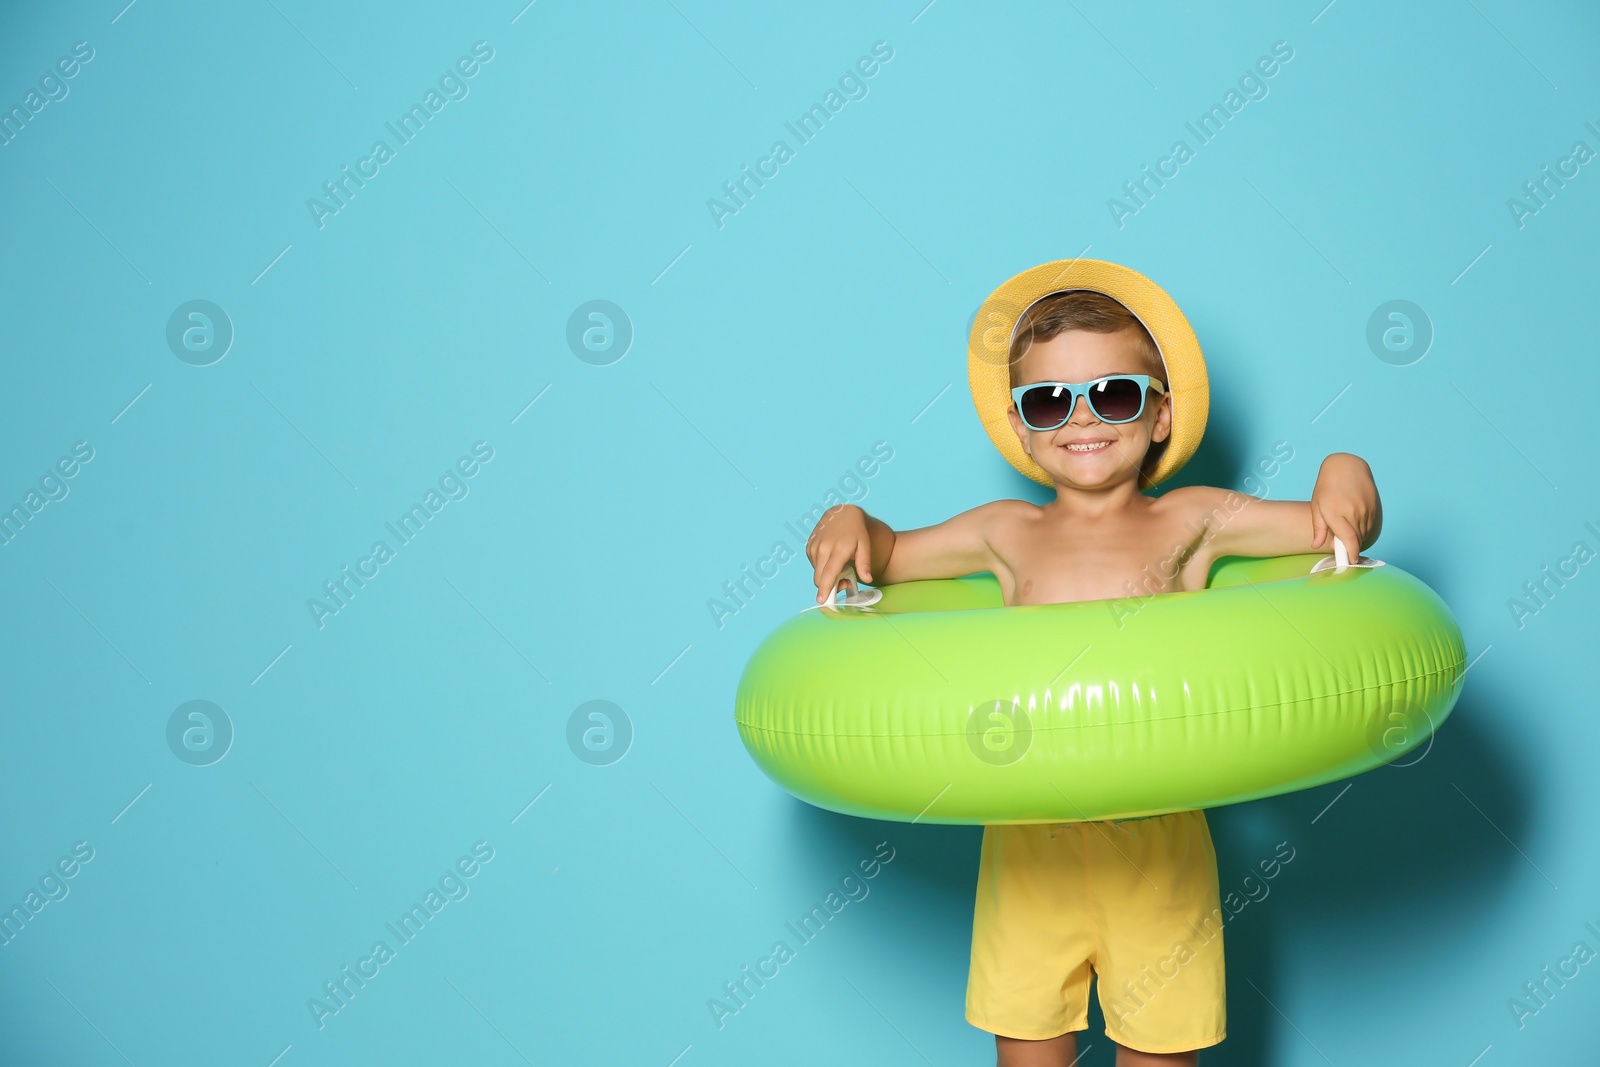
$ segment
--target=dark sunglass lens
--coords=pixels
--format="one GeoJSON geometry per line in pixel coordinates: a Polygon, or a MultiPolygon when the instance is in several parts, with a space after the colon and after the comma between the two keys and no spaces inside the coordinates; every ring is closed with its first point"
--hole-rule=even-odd
{"type": "Polygon", "coordinates": [[[1072,395],[1070,391],[1053,386],[1041,386],[1022,393],[1021,413],[1026,423],[1032,427],[1054,428],[1065,423],[1071,414],[1072,395]]]}
{"type": "Polygon", "coordinates": [[[1123,422],[1132,420],[1141,412],[1144,390],[1136,380],[1129,378],[1112,378],[1093,385],[1089,391],[1090,401],[1098,416],[1105,422],[1123,422]]]}

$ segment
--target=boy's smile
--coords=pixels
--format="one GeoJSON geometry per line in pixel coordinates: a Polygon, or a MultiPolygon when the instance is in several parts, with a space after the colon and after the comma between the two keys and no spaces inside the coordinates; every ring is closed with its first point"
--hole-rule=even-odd
{"type": "MultiPolygon", "coordinates": [[[[1165,440],[1171,431],[1171,399],[1149,393],[1141,416],[1127,423],[1105,423],[1095,415],[1086,397],[1078,397],[1068,422],[1053,430],[1037,431],[1025,425],[1013,404],[1006,414],[1024,449],[1059,485],[1084,489],[1103,488],[1137,478],[1138,470],[1152,444],[1165,440]]],[[[1040,382],[1082,382],[1117,374],[1147,374],[1164,381],[1163,368],[1149,362],[1132,330],[1104,333],[1073,329],[1032,345],[1016,364],[1014,380],[1018,385],[1040,382]]]]}

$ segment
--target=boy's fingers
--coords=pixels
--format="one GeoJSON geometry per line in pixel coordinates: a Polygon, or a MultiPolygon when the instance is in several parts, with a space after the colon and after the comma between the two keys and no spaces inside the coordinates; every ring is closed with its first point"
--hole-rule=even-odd
{"type": "Polygon", "coordinates": [[[1312,546],[1319,549],[1322,545],[1326,531],[1326,527],[1319,509],[1313,505],[1312,509],[1313,529],[1313,537],[1312,546]]]}
{"type": "Polygon", "coordinates": [[[857,543],[856,550],[856,568],[861,580],[871,583],[872,579],[870,571],[870,543],[864,539],[857,543]]]}
{"type": "Polygon", "coordinates": [[[814,578],[818,592],[817,598],[819,603],[824,602],[826,598],[825,590],[831,590],[839,568],[834,563],[832,556],[828,555],[817,563],[814,578]]]}

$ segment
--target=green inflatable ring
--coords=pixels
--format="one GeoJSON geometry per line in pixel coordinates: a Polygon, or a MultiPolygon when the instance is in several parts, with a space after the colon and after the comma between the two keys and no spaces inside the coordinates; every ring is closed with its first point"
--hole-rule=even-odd
{"type": "Polygon", "coordinates": [[[1006,607],[992,575],[885,586],[876,606],[808,608],[770,634],[753,653],[736,692],[736,720],[742,741],[764,773],[797,797],[821,808],[868,818],[944,824],[1009,824],[1124,819],[1230,804],[1317,786],[1390,763],[1428,740],[1456,703],[1466,666],[1462,635],[1443,601],[1422,582],[1391,564],[1309,572],[1319,556],[1219,559],[1205,589],[1129,599],[1006,607]]]}

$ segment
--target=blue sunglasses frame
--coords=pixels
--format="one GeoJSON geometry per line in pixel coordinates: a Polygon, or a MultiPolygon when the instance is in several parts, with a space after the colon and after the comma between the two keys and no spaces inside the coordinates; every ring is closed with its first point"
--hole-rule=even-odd
{"type": "Polygon", "coordinates": [[[1014,406],[1023,422],[1029,429],[1042,432],[1058,429],[1069,421],[1076,409],[1078,399],[1081,395],[1087,401],[1090,411],[1099,421],[1109,424],[1120,424],[1135,421],[1144,413],[1149,390],[1154,390],[1159,394],[1165,394],[1166,390],[1162,383],[1147,374],[1122,374],[1106,376],[1082,383],[1055,382],[1051,381],[1030,383],[1012,388],[1011,393],[1014,406]],[[1108,419],[1096,408],[1091,390],[1093,386],[1116,380],[1131,380],[1140,386],[1140,406],[1133,416],[1123,419],[1108,419]],[[1069,392],[1071,401],[1067,408],[1067,415],[1060,421],[1051,425],[1034,425],[1023,412],[1022,396],[1030,391],[1044,387],[1051,387],[1069,392]]]}

